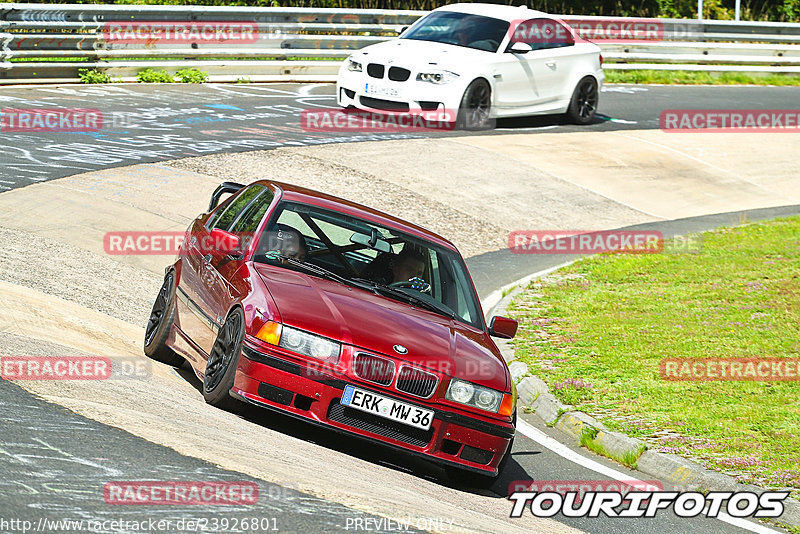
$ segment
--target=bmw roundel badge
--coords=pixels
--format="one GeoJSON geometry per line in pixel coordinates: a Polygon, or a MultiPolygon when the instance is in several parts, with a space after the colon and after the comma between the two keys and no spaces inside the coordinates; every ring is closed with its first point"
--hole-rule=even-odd
{"type": "Polygon", "coordinates": [[[405,346],[398,344],[397,344],[393,346],[393,348],[397,353],[402,354],[407,354],[408,350],[405,346]]]}

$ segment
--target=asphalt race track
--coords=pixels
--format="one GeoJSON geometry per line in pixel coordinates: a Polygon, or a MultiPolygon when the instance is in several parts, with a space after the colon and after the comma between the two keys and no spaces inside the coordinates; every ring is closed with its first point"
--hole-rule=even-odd
{"type": "MultiPolygon", "coordinates": [[[[36,397],[14,383],[0,382],[0,520],[14,518],[32,521],[74,519],[110,520],[155,517],[176,522],[182,518],[247,517],[272,518],[280,532],[321,532],[346,530],[357,522],[370,525],[370,532],[398,532],[398,524],[387,523],[383,517],[232,471],[143,439],[124,430],[108,426],[36,397]],[[103,485],[110,480],[164,480],[256,481],[262,495],[255,507],[126,507],[106,505],[102,497],[103,485]]],[[[238,152],[283,147],[438,136],[479,135],[461,132],[359,134],[304,131],[297,117],[303,110],[333,107],[332,85],[205,85],[196,86],[146,85],[0,88],[0,108],[90,108],[102,110],[106,126],[99,133],[0,132],[0,192],[99,169],[225,152],[238,152]]],[[[444,490],[482,499],[486,506],[512,508],[506,499],[508,486],[514,480],[610,480],[609,469],[632,479],[641,478],[641,474],[571,445],[569,455],[550,449],[542,435],[569,440],[531,416],[519,413],[528,430],[517,435],[511,461],[490,492],[454,487],[438,467],[279,415],[246,408],[238,416],[242,425],[256,425],[315,446],[319,455],[337,452],[369,466],[384,468],[441,485],[444,490]]],[[[564,124],[557,117],[501,121],[491,135],[541,131],[559,132],[659,129],[658,116],[663,109],[741,108],[792,109],[800,100],[800,88],[748,87],[661,87],[607,86],[601,97],[601,119],[584,128],[564,124]]],[[[651,519],[595,519],[554,517],[559,524],[592,533],[711,533],[776,532],[757,523],[700,518],[683,519],[666,510],[651,519]]],[[[560,256],[512,256],[499,250],[467,259],[482,298],[509,282],[569,260],[560,256]]],[[[699,231],[730,223],[736,216],[726,214],[658,223],[666,235],[699,231]]],[[[798,206],[749,211],[751,220],[800,213],[798,206]]],[[[449,531],[446,517],[441,524],[413,525],[400,531],[432,530],[449,531]]],[[[197,387],[193,374],[180,370],[173,378],[197,387]]],[[[318,485],[346,485],[348,480],[331,480],[321,471],[318,485]]],[[[0,332],[0,342],[5,343],[11,334],[0,332]]],[[[66,531],[51,525],[47,532],[66,531]]],[[[47,345],[35,349],[46,355],[47,345]]],[[[418,503],[423,514],[426,502],[418,503]]]]}
{"type": "MultiPolygon", "coordinates": [[[[159,85],[130,85],[3,88],[0,92],[0,109],[57,109],[84,108],[100,110],[103,115],[103,129],[98,132],[55,133],[51,132],[5,132],[0,139],[3,166],[0,170],[0,191],[96,169],[210,154],[331,143],[440,136],[463,136],[465,132],[368,133],[310,132],[304,130],[299,117],[302,111],[335,107],[331,84],[305,85],[278,84],[264,85],[233,85],[215,84],[193,86],[159,85]]],[[[657,129],[659,113],[665,109],[736,109],[744,101],[752,109],[791,109],[800,99],[800,87],[744,87],[606,86],[601,96],[600,117],[595,124],[585,127],[564,124],[558,117],[499,120],[495,135],[535,130],[564,132],[657,129]]]]}
{"type": "Polygon", "coordinates": [[[286,488],[223,470],[206,462],[181,455],[170,449],[152,444],[118,429],[106,426],[39,399],[7,381],[0,381],[0,404],[4,416],[1,421],[3,478],[0,482],[0,492],[3,496],[0,513],[5,520],[11,517],[37,525],[47,525],[40,532],[61,531],[65,519],[103,522],[124,521],[141,521],[144,516],[157,522],[166,520],[176,531],[189,520],[209,524],[215,518],[264,518],[281,531],[318,532],[342,530],[355,519],[379,521],[380,518],[286,488]],[[104,485],[111,480],[161,480],[165,479],[186,481],[251,482],[258,484],[260,497],[256,505],[222,506],[212,508],[191,506],[143,507],[98,506],[96,495],[103,495],[104,485]]]}

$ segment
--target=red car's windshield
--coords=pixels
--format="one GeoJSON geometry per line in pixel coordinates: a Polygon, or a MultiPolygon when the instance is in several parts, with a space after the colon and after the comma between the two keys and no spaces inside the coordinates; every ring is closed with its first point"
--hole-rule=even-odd
{"type": "MultiPolygon", "coordinates": [[[[253,261],[293,268],[301,267],[300,262],[321,268],[346,281],[379,290],[385,295],[419,305],[461,321],[480,329],[484,327],[479,305],[462,259],[457,253],[428,241],[348,215],[300,203],[283,202],[277,208],[259,240],[253,261]]],[[[307,268],[309,274],[326,274],[321,271],[316,273],[307,268]]]]}

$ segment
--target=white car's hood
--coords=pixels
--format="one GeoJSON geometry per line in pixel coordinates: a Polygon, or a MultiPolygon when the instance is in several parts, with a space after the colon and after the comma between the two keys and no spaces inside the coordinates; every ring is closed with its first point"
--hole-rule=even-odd
{"type": "Polygon", "coordinates": [[[361,57],[364,62],[389,63],[414,70],[422,68],[435,68],[449,70],[457,72],[461,68],[489,61],[495,53],[454,45],[410,39],[394,39],[366,47],[353,55],[354,58],[361,57]]]}

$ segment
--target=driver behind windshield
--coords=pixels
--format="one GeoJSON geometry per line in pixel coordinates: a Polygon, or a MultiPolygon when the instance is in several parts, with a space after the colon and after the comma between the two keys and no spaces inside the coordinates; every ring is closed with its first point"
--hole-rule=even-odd
{"type": "Polygon", "coordinates": [[[468,47],[471,42],[475,40],[473,36],[475,32],[471,18],[465,18],[460,21],[455,29],[454,28],[453,34],[457,41],[457,45],[468,47]]]}
{"type": "Polygon", "coordinates": [[[279,225],[275,234],[275,238],[277,249],[283,256],[297,260],[302,262],[306,260],[308,250],[303,236],[298,230],[284,225],[279,225]]]}
{"type": "Polygon", "coordinates": [[[425,270],[425,257],[422,252],[412,246],[407,244],[398,255],[387,253],[381,254],[362,272],[362,276],[382,285],[387,285],[399,282],[407,282],[413,279],[426,283],[423,277],[425,270]]]}
{"type": "Polygon", "coordinates": [[[392,283],[409,281],[415,278],[423,279],[425,268],[425,259],[423,255],[415,249],[410,247],[405,247],[394,260],[391,267],[392,275],[392,283]]]}

